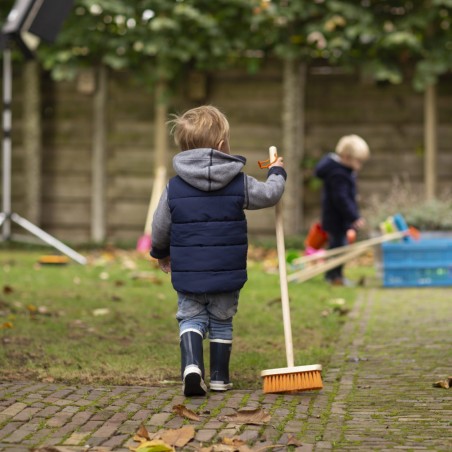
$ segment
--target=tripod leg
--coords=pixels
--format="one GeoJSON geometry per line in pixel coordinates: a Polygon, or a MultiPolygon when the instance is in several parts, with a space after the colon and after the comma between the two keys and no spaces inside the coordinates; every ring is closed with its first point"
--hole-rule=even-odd
{"type": "Polygon", "coordinates": [[[75,261],[83,265],[85,265],[87,262],[86,258],[73,250],[29,221],[15,213],[11,213],[11,220],[34,235],[55,248],[62,252],[75,261]]]}

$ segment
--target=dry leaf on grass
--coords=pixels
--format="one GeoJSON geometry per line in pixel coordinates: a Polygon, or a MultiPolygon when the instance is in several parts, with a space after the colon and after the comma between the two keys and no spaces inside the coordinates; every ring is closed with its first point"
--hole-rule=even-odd
{"type": "Polygon", "coordinates": [[[14,292],[14,290],[11,286],[7,285],[4,285],[3,288],[3,293],[6,294],[10,294],[14,292]]]}
{"type": "Polygon", "coordinates": [[[130,278],[134,280],[141,280],[148,281],[152,283],[157,285],[161,285],[163,283],[162,279],[157,276],[154,273],[150,272],[140,271],[138,272],[133,272],[130,274],[130,278]]]}
{"type": "Polygon", "coordinates": [[[448,389],[452,387],[452,376],[450,376],[446,378],[446,379],[438,381],[434,383],[433,382],[433,387],[437,387],[441,388],[448,389]]]}
{"type": "Polygon", "coordinates": [[[97,308],[99,309],[94,309],[92,312],[93,316],[101,316],[108,315],[110,312],[111,311],[107,308],[97,308]]]}
{"type": "Polygon", "coordinates": [[[183,405],[174,405],[172,409],[174,413],[178,415],[189,419],[195,421],[199,421],[200,417],[194,412],[190,410],[183,405]]]}
{"type": "Polygon", "coordinates": [[[220,420],[226,422],[244,424],[262,425],[268,422],[272,418],[266,410],[259,408],[255,409],[248,409],[238,410],[236,413],[219,417],[220,420]]]}

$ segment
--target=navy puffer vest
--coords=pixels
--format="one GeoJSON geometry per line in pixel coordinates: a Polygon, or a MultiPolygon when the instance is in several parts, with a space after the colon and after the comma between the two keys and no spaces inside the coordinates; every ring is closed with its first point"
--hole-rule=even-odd
{"type": "Polygon", "coordinates": [[[243,211],[244,201],[244,173],[239,173],[228,185],[219,190],[207,192],[199,190],[188,184],[178,176],[171,179],[168,186],[168,201],[172,220],[170,244],[172,283],[176,291],[187,293],[207,293],[230,292],[242,288],[247,279],[246,263],[247,259],[247,222],[243,211]]]}

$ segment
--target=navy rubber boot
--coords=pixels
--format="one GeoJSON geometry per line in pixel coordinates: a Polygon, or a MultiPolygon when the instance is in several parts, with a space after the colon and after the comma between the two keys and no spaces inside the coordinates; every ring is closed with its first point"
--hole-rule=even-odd
{"type": "Polygon", "coordinates": [[[232,341],[218,340],[210,340],[210,389],[213,391],[225,391],[232,389],[233,385],[230,381],[229,376],[229,364],[232,346],[232,341]]]}
{"type": "Polygon", "coordinates": [[[183,383],[183,392],[185,396],[205,396],[207,392],[207,387],[204,381],[203,343],[203,337],[201,333],[195,330],[190,330],[182,333],[180,337],[181,359],[181,375],[183,383]]]}

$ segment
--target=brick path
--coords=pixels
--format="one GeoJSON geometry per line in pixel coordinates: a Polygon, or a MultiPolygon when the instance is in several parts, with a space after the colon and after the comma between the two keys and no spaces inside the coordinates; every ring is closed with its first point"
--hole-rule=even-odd
{"type": "Polygon", "coordinates": [[[150,433],[163,429],[176,429],[188,424],[195,426],[196,436],[183,450],[192,450],[204,445],[218,442],[223,436],[238,437],[255,449],[276,444],[283,445],[270,450],[316,451],[329,449],[369,451],[394,449],[452,451],[452,389],[432,388],[432,383],[452,375],[452,298],[450,289],[360,289],[358,299],[344,328],[328,370],[323,376],[325,387],[322,391],[289,395],[263,395],[261,391],[232,390],[224,394],[213,393],[206,398],[186,399],[180,395],[180,386],[158,387],[95,387],[29,382],[0,382],[0,451],[27,451],[32,447],[56,445],[65,451],[102,450],[129,451],[128,446],[138,446],[131,438],[142,422],[150,433]],[[240,408],[263,408],[272,415],[270,421],[263,425],[237,425],[225,422],[222,416],[233,413],[240,408]],[[182,404],[200,414],[201,421],[188,421],[173,413],[172,406],[182,404]],[[300,442],[298,446],[286,446],[292,436],[300,442]]]}

